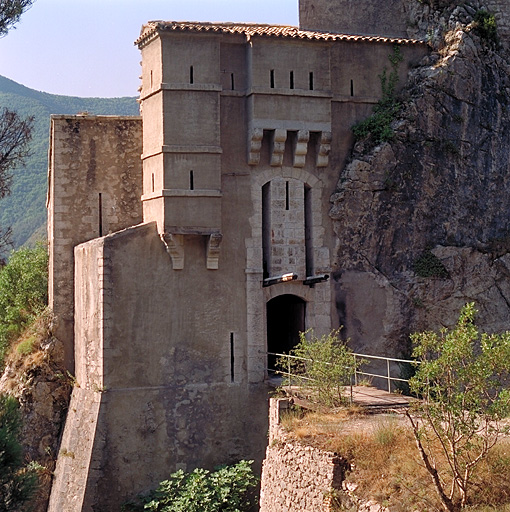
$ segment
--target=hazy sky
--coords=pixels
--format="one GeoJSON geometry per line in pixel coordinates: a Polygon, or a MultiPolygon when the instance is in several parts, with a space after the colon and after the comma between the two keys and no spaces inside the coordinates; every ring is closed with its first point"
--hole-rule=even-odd
{"type": "Polygon", "coordinates": [[[0,74],[33,89],[51,93],[75,96],[98,96],[103,97],[136,96],[139,84],[140,66],[140,53],[133,43],[138,36],[143,23],[151,20],[238,21],[298,25],[298,0],[35,0],[31,9],[25,13],[20,22],[6,37],[0,39],[0,74]]]}

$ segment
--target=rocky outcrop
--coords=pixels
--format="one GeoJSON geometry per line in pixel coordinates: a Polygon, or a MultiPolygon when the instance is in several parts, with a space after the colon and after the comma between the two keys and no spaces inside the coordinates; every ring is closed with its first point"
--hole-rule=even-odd
{"type": "Polygon", "coordinates": [[[0,392],[8,393],[16,397],[20,402],[22,419],[22,442],[26,460],[38,462],[43,467],[39,471],[39,488],[30,509],[33,512],[46,512],[60,436],[69,402],[71,383],[63,364],[64,356],[62,343],[51,334],[51,319],[49,315],[43,315],[23,336],[10,355],[4,372],[0,379],[0,392]]]}
{"type": "Polygon", "coordinates": [[[403,354],[408,351],[409,332],[454,324],[462,305],[474,300],[479,311],[478,324],[486,331],[507,331],[510,308],[510,225],[509,221],[510,199],[510,66],[507,52],[493,41],[482,38],[472,22],[473,16],[483,5],[473,2],[461,8],[451,5],[439,11],[421,3],[421,18],[415,13],[416,27],[440,26],[434,37],[442,36],[442,42],[411,75],[404,94],[402,112],[394,123],[395,138],[374,148],[369,141],[357,142],[351,161],[341,174],[330,213],[338,240],[335,278],[337,304],[340,320],[354,347],[369,353],[403,354]]]}
{"type": "Polygon", "coordinates": [[[407,20],[407,35],[412,38],[428,40],[434,47],[442,46],[444,42],[444,34],[454,28],[471,23],[477,12],[482,10],[495,15],[501,45],[508,49],[510,45],[510,13],[507,0],[407,0],[404,10],[407,20]]]}
{"type": "Polygon", "coordinates": [[[454,324],[462,305],[474,300],[479,311],[478,324],[486,331],[507,331],[510,308],[510,222],[510,170],[509,159],[510,137],[510,64],[505,51],[492,41],[479,36],[472,21],[473,7],[434,12],[432,21],[440,19],[447,30],[443,43],[410,77],[399,118],[394,122],[395,136],[392,141],[375,146],[365,139],[355,146],[352,159],[340,176],[330,213],[338,240],[335,278],[337,305],[341,322],[355,349],[371,353],[402,354],[407,352],[409,332],[454,324]]]}

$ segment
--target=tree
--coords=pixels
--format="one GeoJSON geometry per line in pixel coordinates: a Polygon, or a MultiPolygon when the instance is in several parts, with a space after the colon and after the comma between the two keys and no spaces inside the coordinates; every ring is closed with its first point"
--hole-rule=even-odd
{"type": "MultiPolygon", "coordinates": [[[[33,123],[33,116],[25,119],[20,118],[16,112],[3,108],[0,112],[0,200],[9,194],[13,168],[21,163],[28,154],[28,144],[31,138],[33,123]]],[[[9,30],[18,22],[21,16],[32,4],[34,0],[0,0],[0,38],[5,36],[9,30]]],[[[0,254],[9,242],[11,233],[10,228],[0,229],[0,254]]],[[[0,257],[0,265],[4,261],[0,257]]]]}
{"type": "Polygon", "coordinates": [[[11,28],[18,22],[21,16],[32,4],[34,0],[0,0],[0,37],[5,36],[9,30],[11,28]]]}
{"type": "Polygon", "coordinates": [[[48,282],[47,265],[48,260],[46,246],[42,243],[33,248],[22,248],[12,253],[8,264],[0,269],[0,367],[1,369],[4,354],[11,342],[19,336],[22,332],[47,306],[47,286],[48,282]]]}
{"type": "Polygon", "coordinates": [[[35,490],[37,479],[36,472],[32,465],[24,465],[23,460],[22,448],[19,439],[21,423],[17,401],[13,398],[5,395],[0,395],[0,512],[21,512],[35,490]]]}
{"type": "MultiPolygon", "coordinates": [[[[0,111],[0,200],[9,194],[12,177],[12,171],[16,165],[19,165],[28,156],[29,150],[28,145],[31,139],[33,123],[33,117],[29,117],[25,119],[20,118],[18,114],[5,108],[0,111]]],[[[0,251],[8,243],[10,234],[10,228],[0,230],[0,251]]]]}
{"type": "Polygon", "coordinates": [[[416,374],[410,381],[411,390],[423,399],[415,405],[414,414],[407,413],[422,460],[431,477],[445,512],[456,512],[467,506],[476,468],[502,435],[509,432],[508,427],[502,424],[501,420],[510,414],[510,333],[480,335],[474,323],[475,311],[474,303],[469,303],[462,310],[457,324],[452,330],[444,329],[439,333],[427,332],[412,335],[415,356],[419,361],[416,374]],[[437,445],[446,463],[442,464],[436,449],[437,445]]]}

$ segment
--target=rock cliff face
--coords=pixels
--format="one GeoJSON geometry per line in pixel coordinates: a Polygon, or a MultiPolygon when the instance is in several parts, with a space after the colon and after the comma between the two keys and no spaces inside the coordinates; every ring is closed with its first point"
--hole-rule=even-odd
{"type": "Polygon", "coordinates": [[[46,512],[51,483],[63,421],[68,407],[71,385],[63,363],[64,356],[62,343],[52,336],[50,328],[51,320],[50,315],[43,315],[24,335],[20,342],[32,342],[32,352],[22,356],[16,348],[9,357],[4,373],[0,377],[0,392],[14,395],[20,402],[23,425],[21,436],[26,461],[36,461],[43,467],[39,472],[39,488],[30,507],[31,512],[46,512]]]}
{"type": "Polygon", "coordinates": [[[403,96],[403,109],[394,124],[395,136],[390,142],[371,146],[369,141],[357,142],[350,162],[341,174],[330,213],[338,240],[335,278],[337,303],[340,320],[355,349],[370,353],[405,354],[409,348],[408,333],[419,330],[434,329],[454,323],[462,306],[469,301],[476,301],[478,324],[485,331],[509,330],[510,296],[510,163],[510,67],[507,50],[482,34],[473,23],[474,15],[486,6],[476,1],[462,7],[451,5],[442,8],[416,3],[412,14],[414,35],[427,31],[436,47],[420,68],[413,70],[403,96]]]}

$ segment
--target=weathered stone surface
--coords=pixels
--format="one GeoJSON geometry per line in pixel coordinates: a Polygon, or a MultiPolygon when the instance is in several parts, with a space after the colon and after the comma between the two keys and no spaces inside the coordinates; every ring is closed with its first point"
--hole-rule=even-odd
{"type": "Polygon", "coordinates": [[[334,509],[332,502],[332,496],[342,489],[342,484],[348,464],[344,458],[338,456],[334,453],[325,451],[290,440],[284,430],[280,425],[280,412],[288,406],[288,399],[270,399],[270,422],[269,445],[267,449],[262,472],[260,508],[260,512],[327,512],[334,509]]]}
{"type": "Polygon", "coordinates": [[[366,141],[357,144],[350,162],[341,174],[330,212],[338,239],[335,279],[338,312],[354,347],[368,352],[402,354],[408,349],[408,332],[453,324],[463,304],[475,300],[479,312],[478,321],[485,331],[500,331],[508,328],[509,294],[507,265],[510,237],[507,212],[510,206],[508,149],[510,145],[509,88],[509,64],[504,52],[498,50],[458,22],[458,15],[450,12],[443,25],[455,28],[446,34],[444,47],[412,73],[401,116],[394,124],[396,132],[394,140],[370,149],[366,141]],[[418,277],[416,270],[417,259],[429,251],[438,258],[446,271],[442,277],[418,277]]]}
{"type": "Polygon", "coordinates": [[[444,35],[457,27],[470,24],[478,11],[483,10],[495,15],[500,42],[504,48],[508,49],[510,44],[510,13],[507,0],[470,0],[465,2],[457,0],[406,0],[407,30],[407,35],[414,38],[425,39],[436,47],[442,46],[444,35]]]}
{"type": "Polygon", "coordinates": [[[138,223],[142,221],[142,209],[139,198],[142,192],[141,159],[142,145],[142,123],[140,117],[94,116],[87,115],[65,116],[52,116],[50,131],[52,150],[49,155],[48,234],[50,258],[49,271],[49,304],[55,316],[55,332],[64,345],[64,359],[68,371],[74,372],[73,316],[74,312],[73,278],[74,274],[73,249],[75,245],[119,230],[138,223]]]}
{"type": "Polygon", "coordinates": [[[300,26],[305,29],[327,31],[351,34],[358,34],[381,35],[397,37],[403,37],[406,33],[406,18],[407,0],[387,0],[383,2],[376,0],[338,0],[334,2],[330,0],[301,0],[299,4],[300,12],[300,26]]]}

